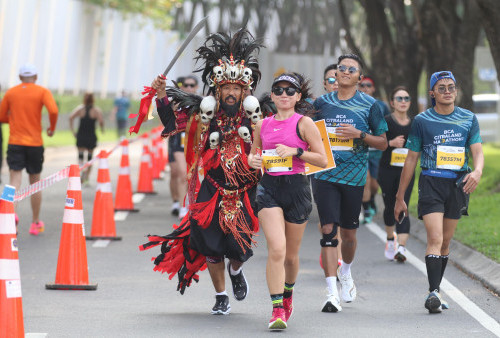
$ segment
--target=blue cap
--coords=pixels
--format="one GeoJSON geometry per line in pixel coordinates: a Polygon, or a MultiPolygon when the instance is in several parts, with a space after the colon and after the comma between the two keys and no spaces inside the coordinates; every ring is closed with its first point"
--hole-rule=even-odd
{"type": "Polygon", "coordinates": [[[0,198],[1,199],[9,202],[13,202],[14,201],[15,191],[15,187],[9,185],[5,185],[4,189],[0,198]]]}
{"type": "MultiPolygon", "coordinates": [[[[439,80],[448,78],[453,80],[456,83],[455,77],[451,71],[439,71],[434,73],[433,73],[430,78],[430,90],[434,90],[433,89],[435,85],[439,80]]],[[[431,98],[432,106],[435,106],[435,98],[431,98]]]]}

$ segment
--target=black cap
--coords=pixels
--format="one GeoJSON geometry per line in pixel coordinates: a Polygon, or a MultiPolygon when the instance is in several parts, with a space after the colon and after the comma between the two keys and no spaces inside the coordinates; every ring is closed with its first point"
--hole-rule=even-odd
{"type": "Polygon", "coordinates": [[[290,75],[286,74],[282,74],[274,79],[272,85],[273,88],[277,83],[282,82],[287,82],[291,84],[295,88],[300,90],[301,87],[299,81],[294,77],[290,75]]]}

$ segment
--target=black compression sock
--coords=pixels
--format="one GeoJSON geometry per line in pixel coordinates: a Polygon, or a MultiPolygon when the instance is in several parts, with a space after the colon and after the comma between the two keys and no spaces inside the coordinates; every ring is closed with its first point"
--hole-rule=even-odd
{"type": "Polygon", "coordinates": [[[367,202],[362,202],[363,209],[365,210],[365,211],[370,209],[370,203],[369,201],[367,202]]]}
{"type": "Polygon", "coordinates": [[[296,283],[285,283],[284,290],[283,298],[288,298],[292,296],[294,285],[296,283]]]}
{"type": "Polygon", "coordinates": [[[441,282],[447,265],[448,259],[448,255],[442,255],[441,257],[440,255],[442,262],[441,275],[440,280],[440,284],[441,282]]]}
{"type": "Polygon", "coordinates": [[[442,261],[441,256],[435,255],[425,255],[425,261],[427,270],[427,274],[429,285],[429,291],[431,292],[435,290],[439,291],[439,287],[441,275],[442,267],[442,261]]]}

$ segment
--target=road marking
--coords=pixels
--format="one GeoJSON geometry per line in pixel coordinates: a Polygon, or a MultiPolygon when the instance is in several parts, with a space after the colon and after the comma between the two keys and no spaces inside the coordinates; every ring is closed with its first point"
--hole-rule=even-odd
{"type": "Polygon", "coordinates": [[[116,211],[114,215],[114,220],[117,221],[122,221],[126,220],[127,217],[129,213],[128,211],[116,211]]]}
{"type": "Polygon", "coordinates": [[[48,336],[48,333],[26,333],[25,337],[28,338],[44,338],[48,336]]]}
{"type": "Polygon", "coordinates": [[[139,203],[144,199],[145,195],[146,194],[140,193],[134,193],[132,197],[133,203],[136,204],[134,203],[139,203]]]}
{"type": "Polygon", "coordinates": [[[100,239],[102,240],[97,240],[93,243],[92,247],[99,248],[104,248],[108,246],[110,242],[110,240],[104,240],[100,239]]]}
{"type": "MultiPolygon", "coordinates": [[[[445,278],[443,277],[441,284],[441,290],[443,291],[452,299],[465,311],[483,326],[494,334],[500,337],[500,324],[481,309],[445,278]]],[[[407,261],[414,266],[426,276],[427,274],[425,263],[424,263],[406,249],[406,253],[407,261]]],[[[379,226],[372,222],[365,225],[367,228],[385,243],[387,235],[379,226]]]]}

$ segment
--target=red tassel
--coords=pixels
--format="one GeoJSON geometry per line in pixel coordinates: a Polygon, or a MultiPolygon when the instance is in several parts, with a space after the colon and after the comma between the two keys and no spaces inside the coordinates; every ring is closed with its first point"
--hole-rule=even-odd
{"type": "Polygon", "coordinates": [[[198,224],[201,228],[206,229],[210,224],[210,222],[214,214],[216,205],[217,205],[217,201],[219,196],[219,190],[214,195],[209,201],[197,203],[190,205],[190,214],[192,219],[196,220],[198,224]]]}
{"type": "MultiPolygon", "coordinates": [[[[145,86],[143,91],[142,94],[148,94],[142,98],[140,102],[140,106],[138,116],[136,123],[133,127],[130,127],[129,132],[130,134],[134,133],[138,133],[139,130],[144,119],[147,115],[151,104],[153,99],[156,94],[156,90],[150,87],[145,86]]],[[[132,114],[128,116],[130,117],[128,118],[133,118],[138,115],[136,114],[132,114]]]]}
{"type": "Polygon", "coordinates": [[[249,198],[247,190],[245,193],[244,200],[243,198],[244,205],[251,218],[253,227],[253,232],[256,233],[259,231],[259,224],[258,217],[256,217],[254,213],[249,198]]]}

